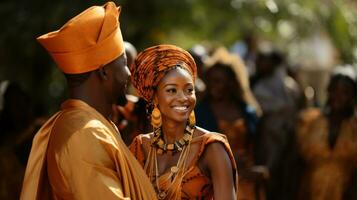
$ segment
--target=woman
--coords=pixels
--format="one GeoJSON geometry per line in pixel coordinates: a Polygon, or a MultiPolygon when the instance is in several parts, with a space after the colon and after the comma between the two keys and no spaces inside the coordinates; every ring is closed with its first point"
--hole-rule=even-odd
{"type": "Polygon", "coordinates": [[[329,199],[338,200],[344,199],[343,196],[348,186],[352,174],[357,171],[357,116],[355,110],[355,102],[357,94],[356,76],[353,72],[352,68],[345,67],[341,68],[337,68],[337,72],[331,78],[328,88],[328,100],[325,110],[313,109],[308,109],[303,114],[297,131],[298,145],[301,156],[306,164],[301,185],[300,199],[304,199],[325,200],[329,199]]]}
{"type": "Polygon", "coordinates": [[[180,199],[222,199],[228,200],[236,199],[237,187],[237,174],[234,159],[226,138],[222,134],[209,132],[195,125],[194,109],[196,102],[194,83],[196,76],[196,65],[190,54],[181,48],[171,45],[157,45],[149,48],[140,53],[131,67],[132,83],[137,90],[138,94],[152,105],[151,120],[154,131],[148,134],[142,134],[136,137],[130,147],[136,157],[143,166],[157,192],[159,199],[175,200],[180,199]]]}
{"type": "MultiPolygon", "coordinates": [[[[255,141],[255,131],[258,119],[253,103],[246,98],[247,94],[243,88],[243,82],[244,78],[248,83],[248,78],[247,73],[236,73],[236,71],[242,72],[241,68],[246,66],[237,62],[238,57],[234,58],[229,52],[224,51],[220,48],[213,56],[214,61],[211,62],[206,72],[207,93],[201,102],[199,102],[196,108],[197,119],[197,125],[201,126],[209,130],[222,132],[226,135],[231,146],[235,158],[238,162],[237,163],[239,174],[239,200],[245,200],[264,199],[263,183],[263,172],[267,173],[267,169],[261,166],[259,167],[254,165],[253,148],[255,141]]],[[[251,91],[248,87],[247,90],[251,91]]]]}

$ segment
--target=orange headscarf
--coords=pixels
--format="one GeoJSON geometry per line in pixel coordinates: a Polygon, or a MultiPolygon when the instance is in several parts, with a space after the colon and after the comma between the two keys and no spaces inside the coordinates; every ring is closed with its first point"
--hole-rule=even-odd
{"type": "Polygon", "coordinates": [[[118,19],[120,12],[120,7],[116,7],[115,3],[111,2],[107,2],[104,6],[92,6],[70,20],[63,26],[59,30],[48,33],[37,38],[37,39],[46,49],[51,55],[58,66],[64,73],[73,74],[85,73],[97,69],[101,66],[108,64],[124,52],[124,45],[119,23],[118,19]]]}
{"type": "Polygon", "coordinates": [[[134,62],[130,67],[132,82],[133,85],[137,90],[138,95],[145,99],[146,101],[151,102],[154,94],[154,90],[157,86],[168,70],[178,67],[181,67],[189,72],[195,81],[197,74],[197,70],[196,65],[193,58],[188,52],[183,49],[173,45],[158,45],[146,49],[140,53],[138,55],[134,62]]]}

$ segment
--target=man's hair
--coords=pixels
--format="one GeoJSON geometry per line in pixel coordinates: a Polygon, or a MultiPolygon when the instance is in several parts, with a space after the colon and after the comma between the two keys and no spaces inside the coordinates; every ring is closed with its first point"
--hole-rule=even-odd
{"type": "Polygon", "coordinates": [[[68,87],[71,88],[77,87],[79,86],[88,79],[92,72],[93,71],[89,71],[89,72],[78,74],[68,74],[64,73],[65,76],[67,80],[68,87]]]}

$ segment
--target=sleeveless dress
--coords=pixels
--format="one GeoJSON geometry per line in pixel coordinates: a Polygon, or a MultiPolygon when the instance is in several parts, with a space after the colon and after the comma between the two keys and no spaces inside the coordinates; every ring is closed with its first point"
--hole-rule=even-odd
{"type": "MultiPolygon", "coordinates": [[[[234,183],[237,191],[238,183],[238,179],[237,170],[233,155],[225,135],[217,133],[207,133],[200,136],[194,137],[191,142],[191,146],[190,153],[188,157],[188,164],[186,168],[187,169],[183,175],[181,184],[180,188],[181,196],[180,194],[182,200],[195,199],[200,199],[204,200],[209,199],[213,199],[213,184],[210,177],[203,173],[199,167],[198,163],[204,152],[207,146],[212,143],[218,142],[222,144],[227,152],[231,161],[233,170],[234,179],[234,183]]],[[[135,138],[130,146],[130,149],[141,165],[144,167],[146,161],[147,153],[145,150],[150,148],[150,139],[152,136],[152,134],[141,134],[135,138]]],[[[158,183],[161,189],[166,190],[170,184],[170,181],[168,181],[169,172],[165,172],[159,176],[158,183]]],[[[172,191],[168,190],[167,193],[169,194],[176,191],[172,191]]]]}

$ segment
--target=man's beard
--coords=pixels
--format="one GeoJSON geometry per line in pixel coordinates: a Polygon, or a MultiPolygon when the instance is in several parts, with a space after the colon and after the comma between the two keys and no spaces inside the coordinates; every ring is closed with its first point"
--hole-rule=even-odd
{"type": "Polygon", "coordinates": [[[117,105],[124,106],[126,105],[128,101],[126,97],[127,91],[127,83],[125,82],[126,83],[121,83],[120,86],[121,86],[119,90],[117,90],[121,92],[119,94],[117,98],[116,100],[115,98],[115,104],[117,105]]]}
{"type": "Polygon", "coordinates": [[[127,104],[127,99],[125,94],[123,93],[117,98],[116,103],[118,105],[123,106],[127,104]]]}

